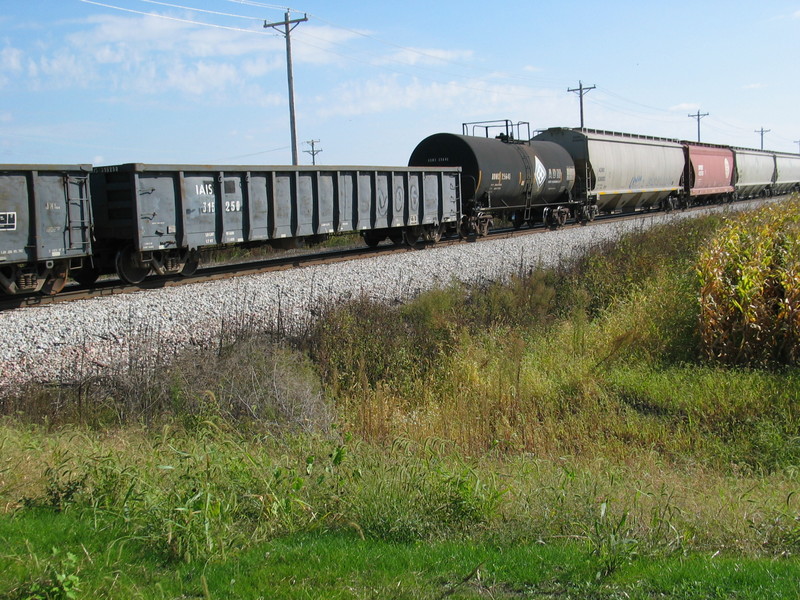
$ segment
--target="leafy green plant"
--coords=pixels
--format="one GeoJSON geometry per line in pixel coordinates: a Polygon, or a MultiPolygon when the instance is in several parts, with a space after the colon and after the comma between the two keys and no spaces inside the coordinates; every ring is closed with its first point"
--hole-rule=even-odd
{"type": "Polygon", "coordinates": [[[81,590],[81,579],[79,573],[79,566],[77,556],[70,552],[63,553],[53,547],[51,555],[43,566],[34,555],[34,560],[40,568],[44,568],[42,574],[16,586],[4,596],[10,600],[73,600],[79,597],[81,590]]]}

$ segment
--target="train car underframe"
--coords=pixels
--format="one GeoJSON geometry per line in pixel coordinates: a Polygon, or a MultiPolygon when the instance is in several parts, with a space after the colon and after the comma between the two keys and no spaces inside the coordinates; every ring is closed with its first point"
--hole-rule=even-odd
{"type": "Polygon", "coordinates": [[[0,266],[0,288],[5,293],[10,295],[34,293],[38,292],[47,295],[53,295],[59,293],[65,286],[71,270],[77,270],[81,268],[83,262],[82,258],[70,258],[72,259],[46,260],[32,265],[20,264],[4,265],[0,266]]]}

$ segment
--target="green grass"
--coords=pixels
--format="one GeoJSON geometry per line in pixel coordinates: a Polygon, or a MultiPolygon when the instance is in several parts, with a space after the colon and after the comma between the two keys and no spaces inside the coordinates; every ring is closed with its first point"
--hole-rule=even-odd
{"type": "Polygon", "coordinates": [[[325,598],[461,598],[661,598],[692,599],[723,598],[781,599],[798,598],[800,565],[797,559],[744,558],[710,554],[628,559],[619,564],[611,574],[601,576],[601,565],[582,543],[451,541],[400,543],[360,538],[355,532],[293,535],[254,545],[240,551],[225,561],[164,567],[134,540],[118,543],[111,531],[95,531],[71,514],[38,511],[2,521],[2,534],[8,544],[0,554],[0,598],[28,598],[39,589],[57,590],[55,573],[72,582],[60,591],[39,597],[60,598],[265,598],[280,599],[325,598]]]}

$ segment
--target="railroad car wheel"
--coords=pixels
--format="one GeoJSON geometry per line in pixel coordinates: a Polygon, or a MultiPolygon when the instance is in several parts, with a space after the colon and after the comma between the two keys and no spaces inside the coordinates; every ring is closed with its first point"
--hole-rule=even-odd
{"type": "Polygon", "coordinates": [[[403,234],[405,243],[409,246],[413,248],[418,248],[422,247],[422,240],[424,233],[422,227],[418,226],[413,226],[405,229],[403,234]]]}
{"type": "Polygon", "coordinates": [[[391,242],[395,245],[401,245],[404,240],[403,232],[399,229],[391,229],[388,236],[391,242]]]}
{"type": "Polygon", "coordinates": [[[365,231],[363,234],[363,238],[367,246],[371,248],[376,247],[385,239],[386,235],[379,232],[373,231],[365,231]]]}
{"type": "Polygon", "coordinates": [[[146,278],[150,271],[150,265],[142,265],[132,247],[129,246],[117,252],[115,260],[115,265],[118,276],[124,281],[130,284],[135,285],[140,283],[146,278]]]}
{"type": "Polygon", "coordinates": [[[181,276],[189,277],[193,276],[196,272],[199,266],[200,262],[200,257],[192,253],[189,256],[180,272],[181,276]]]}

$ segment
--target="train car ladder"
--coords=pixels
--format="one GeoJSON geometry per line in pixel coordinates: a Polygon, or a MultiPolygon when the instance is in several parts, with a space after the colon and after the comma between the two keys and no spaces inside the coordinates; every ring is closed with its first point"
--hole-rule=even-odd
{"type": "Polygon", "coordinates": [[[518,151],[522,160],[525,169],[524,178],[525,210],[524,211],[523,222],[527,222],[531,218],[532,208],[533,186],[534,170],[530,160],[530,156],[520,147],[518,147],[518,151]]]}
{"type": "Polygon", "coordinates": [[[67,227],[66,231],[69,250],[78,250],[85,251],[90,243],[90,232],[92,219],[91,210],[91,203],[88,193],[88,177],[72,177],[64,175],[64,185],[66,204],[67,227]],[[71,196],[72,185],[77,185],[80,191],[80,197],[71,196]],[[73,209],[77,209],[78,217],[74,218],[73,209]]]}

